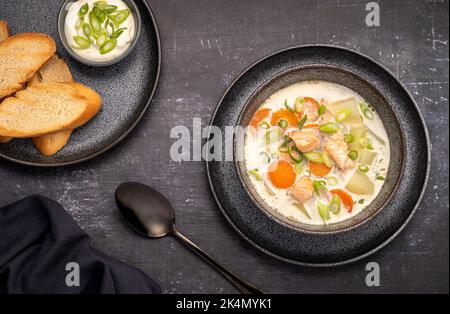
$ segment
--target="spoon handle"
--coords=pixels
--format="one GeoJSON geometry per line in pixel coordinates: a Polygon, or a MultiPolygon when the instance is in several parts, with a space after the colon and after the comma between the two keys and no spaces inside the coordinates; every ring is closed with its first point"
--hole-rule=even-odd
{"type": "Polygon", "coordinates": [[[209,255],[200,248],[194,243],[183,235],[177,229],[173,228],[173,235],[177,237],[181,242],[185,244],[215,269],[224,277],[234,285],[241,293],[246,294],[263,294],[263,292],[251,284],[245,281],[235,274],[223,266],[215,260],[209,255]]]}

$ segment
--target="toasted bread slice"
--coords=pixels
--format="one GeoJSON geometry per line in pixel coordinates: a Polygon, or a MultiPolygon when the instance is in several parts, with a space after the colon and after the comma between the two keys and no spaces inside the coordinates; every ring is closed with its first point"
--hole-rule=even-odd
{"type": "MultiPolygon", "coordinates": [[[[5,40],[10,36],[10,31],[7,22],[3,20],[0,20],[0,42],[4,41],[5,40]]],[[[0,135],[0,143],[5,144],[3,143],[7,143],[13,139],[10,137],[1,137],[0,135]]],[[[0,100],[1,102],[1,98],[0,96],[0,100]]]]}
{"type": "MultiPolygon", "coordinates": [[[[32,78],[28,83],[28,87],[42,82],[55,82],[60,83],[69,82],[73,82],[73,77],[69,68],[65,62],[56,55],[55,55],[47,61],[44,65],[32,78]]],[[[72,130],[65,130],[57,133],[45,135],[41,137],[36,137],[32,139],[35,146],[43,155],[49,157],[55,154],[63,148],[67,143],[72,133],[72,130]]]]}
{"type": "Polygon", "coordinates": [[[5,40],[9,37],[10,37],[10,31],[7,22],[3,20],[0,20],[0,42],[4,41],[5,40]]]}
{"type": "Polygon", "coordinates": [[[73,82],[73,77],[71,72],[68,66],[64,60],[60,59],[57,55],[53,55],[42,67],[39,71],[35,73],[28,83],[28,86],[35,84],[41,83],[52,82],[60,83],[73,82]]]}
{"type": "Polygon", "coordinates": [[[84,124],[92,118],[99,110],[101,106],[101,97],[93,90],[79,83],[42,83],[30,87],[24,90],[17,92],[14,97],[10,97],[4,100],[0,105],[0,136],[23,138],[32,137],[37,137],[65,130],[70,130],[78,127],[84,124]]]}
{"type": "Polygon", "coordinates": [[[56,46],[54,40],[48,35],[37,33],[22,33],[8,38],[0,43],[0,98],[10,95],[22,88],[25,83],[33,76],[35,72],[39,70],[46,61],[52,57],[56,50],[56,46]]]}

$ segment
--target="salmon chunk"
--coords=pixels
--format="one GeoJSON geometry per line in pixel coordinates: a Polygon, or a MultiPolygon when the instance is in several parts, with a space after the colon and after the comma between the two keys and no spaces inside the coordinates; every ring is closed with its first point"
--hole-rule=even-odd
{"type": "Polygon", "coordinates": [[[291,139],[292,139],[299,150],[304,153],[309,152],[319,147],[320,147],[320,142],[319,138],[314,130],[306,129],[304,130],[291,132],[289,135],[291,139]]]}
{"type": "Polygon", "coordinates": [[[346,142],[344,141],[344,137],[341,131],[338,132],[331,136],[324,145],[324,149],[328,154],[336,163],[341,170],[347,170],[353,168],[355,164],[348,156],[348,150],[346,142]]]}
{"type": "Polygon", "coordinates": [[[304,176],[297,181],[290,191],[291,196],[295,199],[300,203],[302,204],[312,197],[313,191],[314,190],[313,186],[313,182],[308,177],[304,176]]]}

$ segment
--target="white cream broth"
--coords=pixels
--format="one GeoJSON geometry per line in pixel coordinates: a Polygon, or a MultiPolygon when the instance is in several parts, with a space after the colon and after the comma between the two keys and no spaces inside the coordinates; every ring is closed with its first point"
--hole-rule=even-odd
{"type": "MultiPolygon", "coordinates": [[[[263,178],[263,182],[250,175],[251,181],[256,191],[268,205],[284,216],[292,220],[307,224],[318,225],[334,223],[348,219],[356,215],[366,208],[375,198],[380,191],[385,181],[380,180],[380,176],[386,177],[390,159],[389,140],[380,117],[372,110],[374,114],[373,121],[363,117],[361,109],[359,109],[364,123],[368,129],[367,136],[373,147],[372,151],[378,153],[366,174],[375,185],[374,193],[367,195],[361,195],[350,192],[344,188],[354,172],[358,171],[358,161],[354,168],[344,172],[335,165],[326,177],[317,177],[310,173],[308,166],[308,162],[305,158],[302,163],[304,169],[302,173],[296,175],[296,180],[303,176],[307,176],[314,180],[326,180],[325,178],[332,176],[341,178],[337,185],[325,185],[329,189],[342,189],[346,191],[352,196],[354,203],[353,212],[349,212],[343,205],[339,215],[330,214],[330,220],[324,221],[319,214],[317,207],[319,197],[316,193],[303,204],[310,217],[309,219],[294,203],[298,203],[290,194],[290,189],[279,189],[273,186],[267,176],[268,165],[259,154],[268,149],[265,140],[266,129],[259,129],[256,135],[248,130],[245,139],[245,163],[247,171],[258,169],[263,178]],[[271,196],[267,188],[275,194],[271,196]]],[[[360,102],[365,101],[362,97],[353,91],[341,85],[323,81],[306,81],[283,88],[272,95],[262,104],[260,108],[269,108],[273,112],[284,108],[285,99],[292,107],[297,97],[312,97],[318,101],[322,99],[329,103],[355,97],[360,102]]],[[[279,143],[273,143],[270,147],[270,152],[278,152],[279,143]]],[[[348,134],[348,130],[344,125],[341,132],[348,134]]],[[[270,122],[270,116],[263,121],[270,122]]]]}
{"type": "MultiPolygon", "coordinates": [[[[130,46],[134,37],[135,29],[135,23],[133,15],[131,13],[124,22],[120,24],[120,28],[127,28],[117,39],[117,46],[111,51],[105,54],[100,54],[98,47],[93,44],[87,49],[74,49],[75,52],[81,57],[87,60],[98,62],[104,62],[113,60],[119,57],[124,53],[125,53],[130,46]]],[[[65,34],[69,44],[72,46],[78,46],[72,37],[79,36],[85,37],[82,29],[76,29],[76,25],[79,17],[78,13],[80,9],[84,4],[88,3],[90,11],[98,0],[80,0],[70,4],[65,21],[65,34]]],[[[108,5],[114,5],[118,7],[117,10],[124,10],[129,8],[122,0],[107,0],[108,5]]],[[[87,15],[84,19],[88,20],[87,15]]]]}

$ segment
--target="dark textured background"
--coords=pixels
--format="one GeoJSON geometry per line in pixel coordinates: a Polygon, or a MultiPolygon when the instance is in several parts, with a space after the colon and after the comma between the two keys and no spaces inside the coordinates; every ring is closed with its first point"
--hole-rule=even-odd
{"type": "Polygon", "coordinates": [[[310,1],[287,0],[205,1],[149,0],[160,28],[163,55],[162,74],[158,91],[151,107],[137,129],[121,144],[103,156],[80,165],[56,169],[29,168],[0,160],[0,206],[38,192],[60,201],[77,221],[92,236],[94,246],[119,259],[142,269],[160,283],[166,293],[213,293],[236,292],[229,284],[174,239],[146,240],[134,234],[121,219],[114,203],[113,194],[115,187],[122,181],[134,180],[149,184],[159,189],[171,199],[176,207],[179,229],[199,245],[232,269],[268,292],[278,293],[357,292],[385,293],[390,292],[449,292],[449,262],[448,122],[449,106],[448,1],[379,1],[381,9],[381,27],[369,28],[364,23],[366,1],[345,0],[337,1],[318,0],[310,1]],[[209,191],[203,162],[176,163],[170,160],[169,149],[174,140],[169,138],[171,128],[180,124],[191,126],[193,117],[200,117],[206,126],[220,97],[233,78],[253,62],[267,54],[285,47],[308,43],[335,44],[353,49],[373,57],[391,70],[414,96],[428,125],[433,151],[431,176],[425,196],[415,217],[400,236],[384,249],[366,260],[342,267],[329,269],[313,269],[289,265],[267,256],[253,248],[236,234],[221,215],[209,191]],[[374,260],[381,265],[381,288],[368,288],[365,284],[365,264],[374,260]]]}

